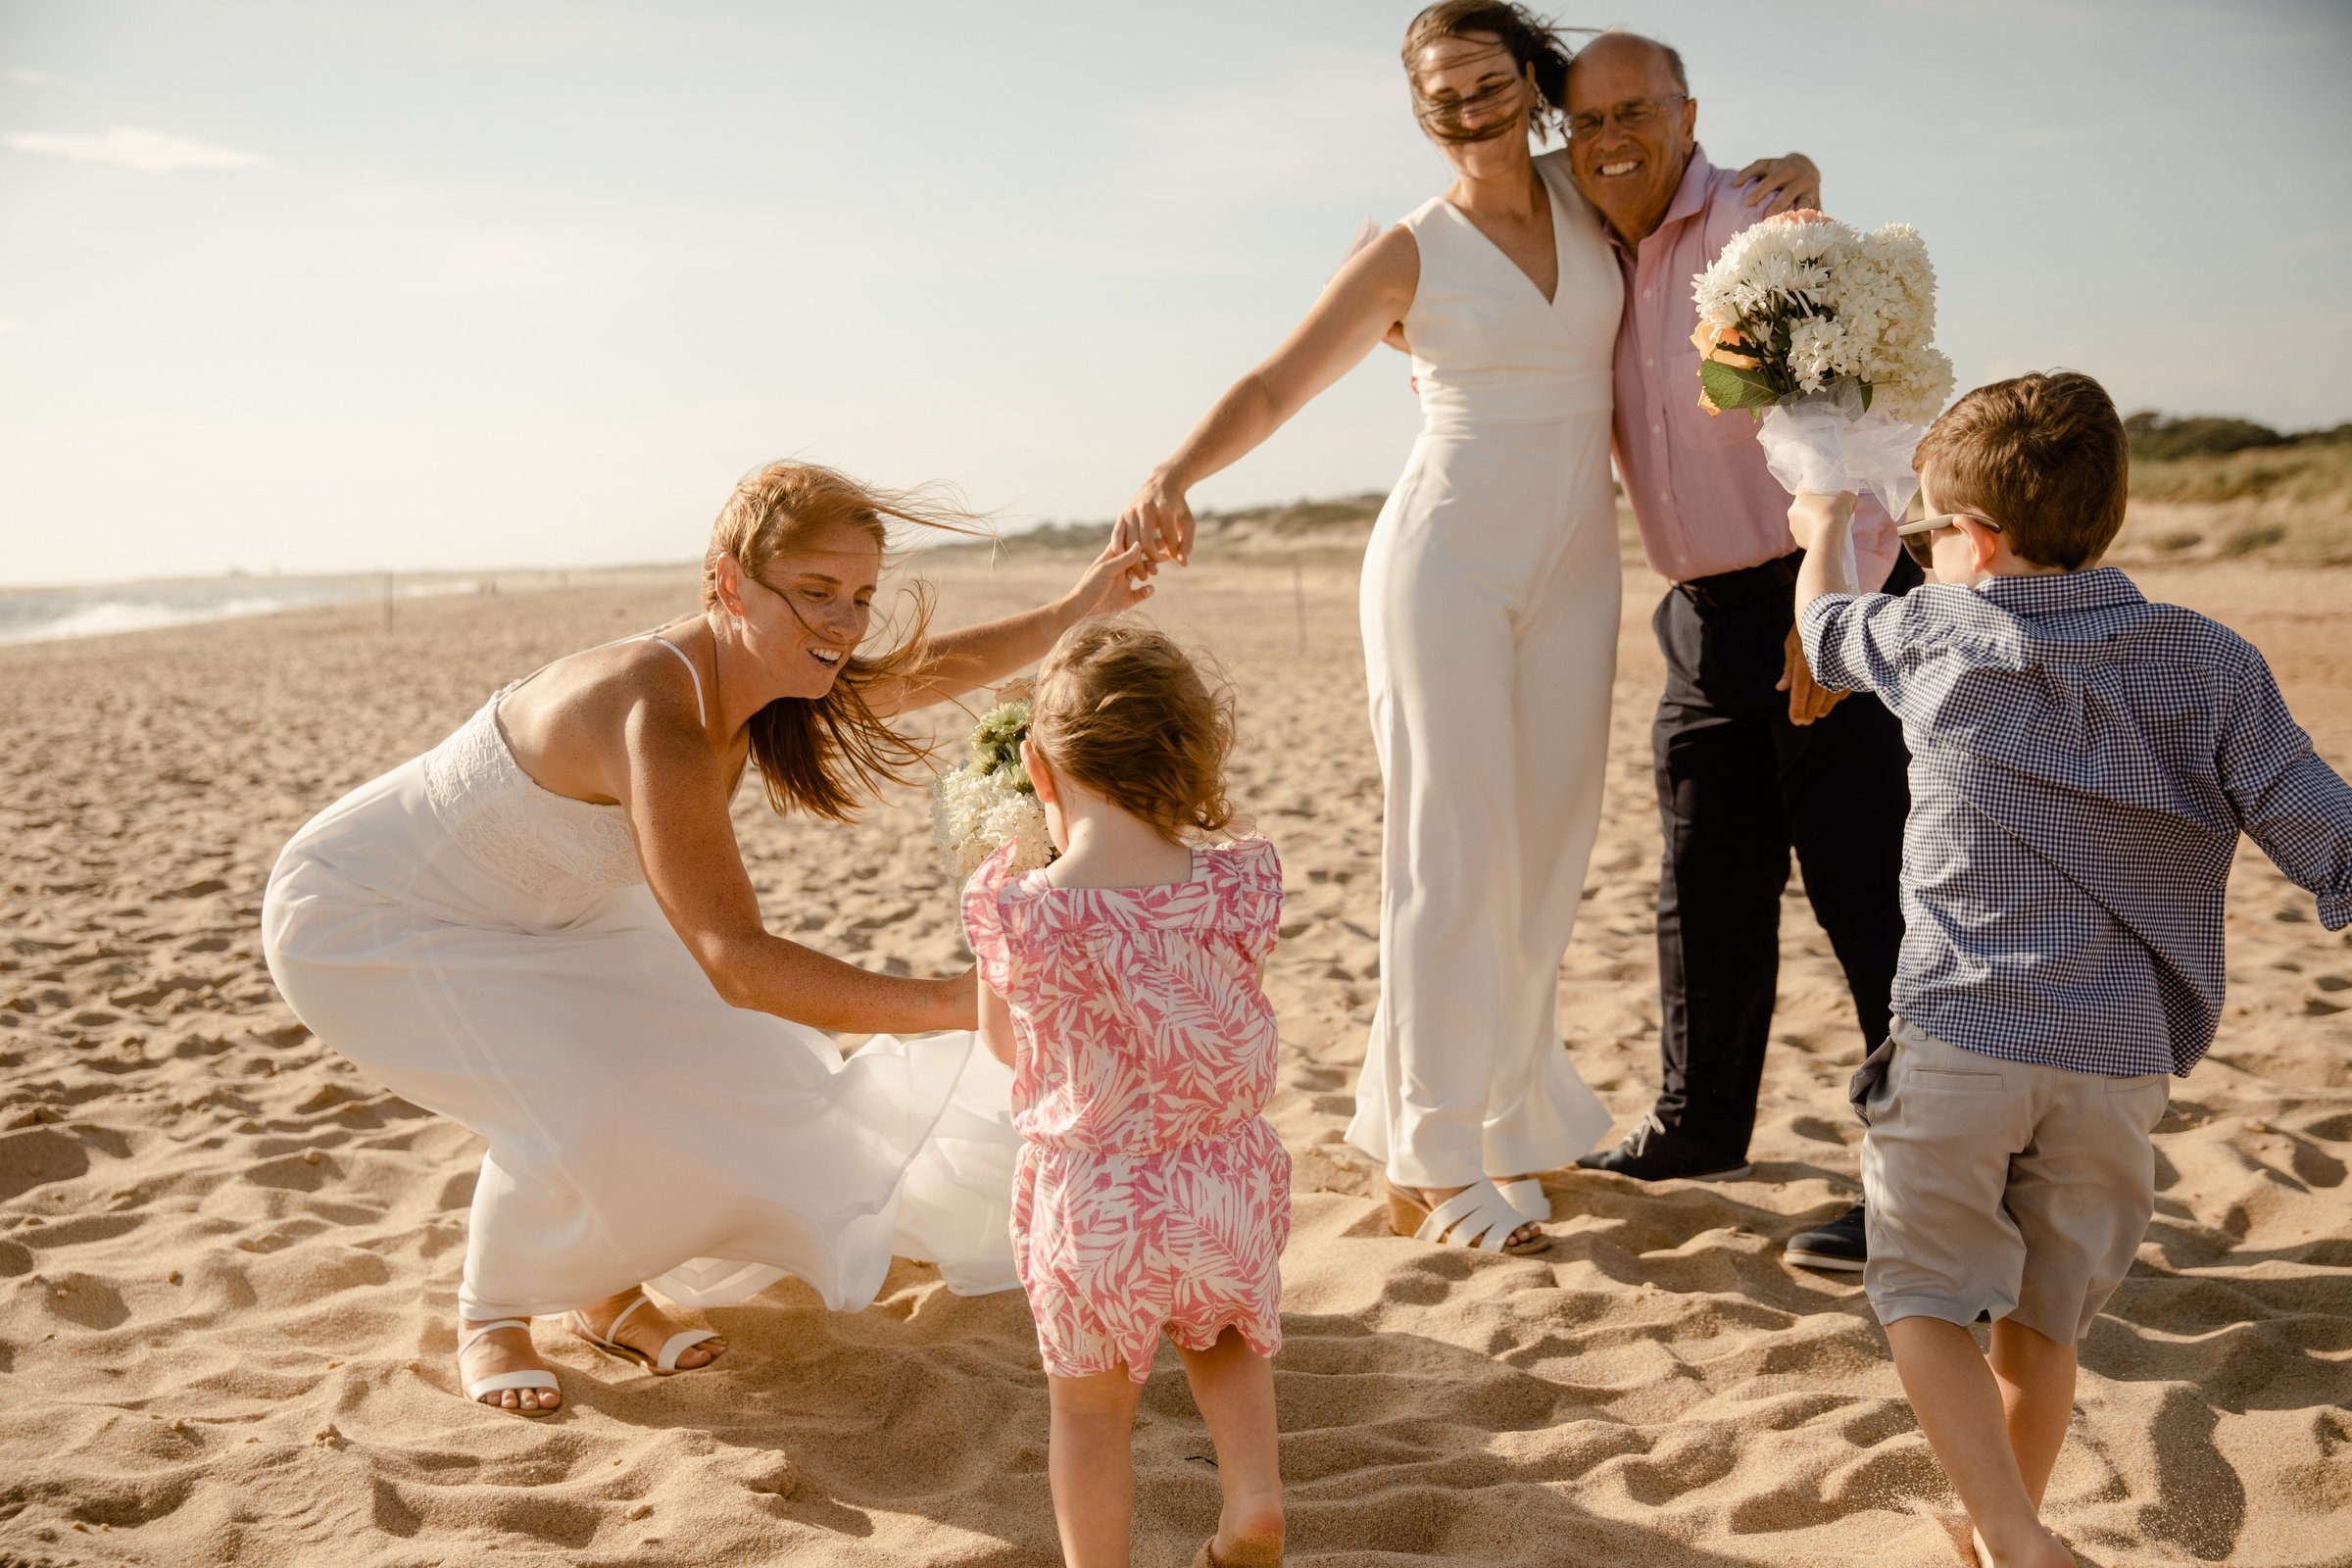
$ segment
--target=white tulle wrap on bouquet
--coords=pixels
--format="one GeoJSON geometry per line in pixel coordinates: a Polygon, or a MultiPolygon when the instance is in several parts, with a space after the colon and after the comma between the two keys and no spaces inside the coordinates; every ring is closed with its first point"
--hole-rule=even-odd
{"type": "Polygon", "coordinates": [[[1741,410],[1759,416],[1758,440],[1773,474],[1791,495],[1871,492],[1893,517],[1903,515],[1918,488],[1910,461],[1926,427],[1949,395],[1953,381],[1950,360],[1934,347],[1936,278],[1923,241],[1909,225],[1891,223],[1866,233],[1815,212],[1799,211],[1764,220],[1736,235],[1692,285],[1702,408],[1720,416],[1741,410]]]}
{"type": "Polygon", "coordinates": [[[1882,412],[1863,412],[1858,395],[1838,396],[1827,390],[1772,406],[1763,412],[1756,437],[1773,476],[1791,494],[1872,493],[1893,518],[1904,514],[1919,486],[1911,460],[1925,428],[1882,412]]]}

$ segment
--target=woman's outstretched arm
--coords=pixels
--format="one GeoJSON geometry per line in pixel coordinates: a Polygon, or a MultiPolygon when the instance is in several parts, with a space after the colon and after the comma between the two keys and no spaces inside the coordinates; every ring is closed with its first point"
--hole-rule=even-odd
{"type": "Polygon", "coordinates": [[[1306,316],[1268,359],[1231,385],[1174,453],[1152,472],[1123,511],[1112,543],[1142,542],[1159,558],[1189,564],[1196,524],[1185,495],[1193,486],[1250,453],[1309,401],[1358,363],[1402,321],[1418,288],[1418,248],[1409,230],[1395,226],[1348,260],[1333,277],[1306,316]]]}
{"type": "Polygon", "coordinates": [[[926,637],[923,662],[903,680],[868,688],[867,703],[876,713],[887,715],[946,701],[981,687],[993,685],[1043,657],[1061,633],[1088,617],[1117,613],[1151,597],[1150,575],[1157,568],[1140,546],[1122,544],[1115,536],[1067,594],[1036,609],[976,625],[926,637]]]}
{"type": "Polygon", "coordinates": [[[723,1000],[736,1006],[760,1010],[821,1029],[858,1033],[912,1032],[977,1026],[976,975],[937,979],[893,976],[866,970],[766,931],[728,813],[728,774],[680,694],[677,702],[642,696],[631,705],[620,729],[626,766],[613,769],[647,881],[662,910],[723,1000]]]}

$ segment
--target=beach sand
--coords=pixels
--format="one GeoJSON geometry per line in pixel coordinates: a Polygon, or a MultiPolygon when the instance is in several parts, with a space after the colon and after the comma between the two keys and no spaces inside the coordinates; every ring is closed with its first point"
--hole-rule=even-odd
{"type": "MultiPolygon", "coordinates": [[[[925,1266],[900,1262],[871,1310],[830,1315],[794,1283],[708,1316],[734,1344],[718,1371],[656,1381],[541,1324],[569,1401],[558,1419],[525,1422],[454,1396],[451,1309],[478,1142],[374,1087],[304,1031],[269,982],[255,925],[265,877],[282,841],[337,794],[439,740],[497,685],[557,654],[659,622],[692,602],[687,570],[574,577],[567,589],[404,603],[390,632],[369,605],[0,652],[0,1564],[1042,1564],[1055,1561],[1045,1466],[1046,1396],[1021,1297],[954,1298],[925,1266]]],[[[1379,790],[1365,717],[1350,562],[1324,554],[1306,565],[1208,564],[1165,580],[1155,618],[1217,652],[1242,694],[1237,797],[1283,850],[1291,895],[1270,981],[1286,1038],[1274,1118],[1297,1160],[1279,1392],[1294,1561],[1333,1564],[1954,1564],[1950,1495],[1905,1403],[1856,1278],[1791,1270],[1779,1243],[1853,1200],[1859,1136],[1841,1096],[1860,1044],[1838,971],[1792,879],[1781,993],[1750,1181],[1643,1190],[1615,1179],[1553,1173],[1554,1248],[1537,1258],[1475,1257],[1388,1236],[1372,1168],[1340,1143],[1375,989],[1379,790]]],[[[2352,944],[2316,924],[2310,901],[2248,849],[2230,892],[2230,1000],[2220,1039],[2158,1133],[2159,1210],[2132,1277],[2086,1341],[2075,1431],[2052,1485],[2048,1516],[2093,1565],[2352,1563],[2352,944]]],[[[1645,623],[1660,585],[1629,566],[1606,814],[1560,997],[1567,1046],[1626,1130],[1652,1098],[1658,1010],[1651,927],[1658,841],[1646,738],[1661,668],[1645,623]]],[[[773,928],[864,963],[928,974],[966,962],[919,792],[892,797],[853,832],[774,819],[752,787],[738,803],[745,849],[773,928]]],[[[2215,612],[2262,645],[2325,756],[2352,766],[2352,573],[2223,564],[2143,572],[2148,591],[2215,612]]],[[[1160,1359],[1137,1434],[1139,1564],[1185,1564],[1215,1519],[1215,1470],[1173,1356],[1160,1359]]],[[[1066,583],[1073,559],[1014,551],[933,562],[948,622],[1000,613],[1066,583]]],[[[692,1072],[690,1041],[645,1071],[692,1072]]]]}

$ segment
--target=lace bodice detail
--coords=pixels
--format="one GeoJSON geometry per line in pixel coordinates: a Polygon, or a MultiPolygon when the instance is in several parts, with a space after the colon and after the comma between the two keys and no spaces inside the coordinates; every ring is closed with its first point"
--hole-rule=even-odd
{"type": "Polygon", "coordinates": [[[587,900],[644,880],[622,808],[561,797],[532,780],[514,759],[494,716],[509,685],[423,758],[424,789],[443,829],[473,858],[525,893],[553,900],[587,900]]]}

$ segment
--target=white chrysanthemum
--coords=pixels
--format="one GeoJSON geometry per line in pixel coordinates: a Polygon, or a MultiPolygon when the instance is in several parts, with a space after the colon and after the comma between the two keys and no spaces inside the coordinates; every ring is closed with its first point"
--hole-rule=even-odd
{"type": "Polygon", "coordinates": [[[1738,332],[1752,344],[1766,344],[1783,329],[1789,344],[1785,367],[1798,393],[1813,393],[1849,380],[1868,384],[1875,409],[1907,422],[1924,424],[1934,417],[1952,391],[1951,363],[1934,348],[1936,279],[1926,247],[1910,224],[1889,224],[1866,234],[1834,220],[1755,224],[1730,240],[1715,264],[1693,281],[1693,298],[1702,319],[1721,330],[1738,332]]]}
{"type": "Polygon", "coordinates": [[[1042,806],[1035,796],[1013,788],[1004,772],[982,773],[967,763],[938,776],[934,786],[934,835],[943,864],[959,890],[986,858],[1006,842],[1021,841],[1012,865],[1016,874],[1047,865],[1054,855],[1042,806]]]}

